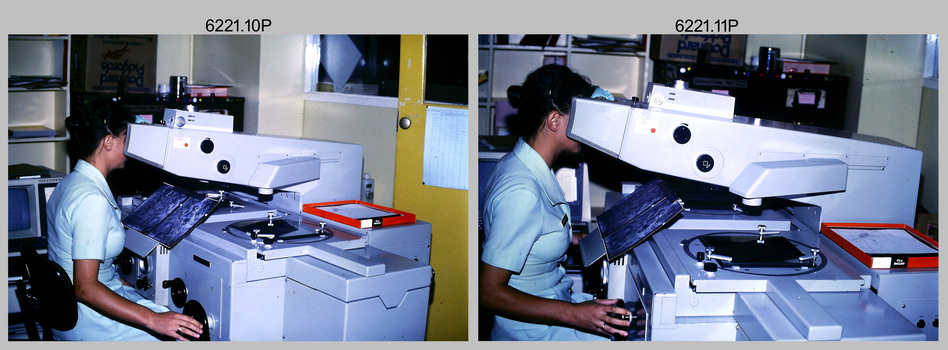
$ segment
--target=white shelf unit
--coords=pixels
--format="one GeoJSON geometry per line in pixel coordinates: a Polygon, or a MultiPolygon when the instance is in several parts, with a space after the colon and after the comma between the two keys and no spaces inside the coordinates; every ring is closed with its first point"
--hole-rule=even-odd
{"type": "MultiPolygon", "coordinates": [[[[499,130],[495,127],[495,103],[499,100],[506,100],[506,90],[508,86],[522,83],[527,74],[543,64],[544,56],[557,56],[565,58],[567,66],[590,78],[593,84],[600,86],[614,94],[626,97],[641,96],[649,79],[651,62],[647,58],[647,46],[643,51],[625,52],[597,51],[573,46],[574,37],[585,37],[585,35],[566,34],[560,36],[565,39],[565,46],[528,46],[513,44],[496,44],[498,35],[480,35],[478,47],[478,70],[487,72],[487,81],[478,85],[479,135],[497,135],[499,130]]],[[[649,44],[647,35],[641,35],[641,39],[649,44]]]]}
{"type": "Polygon", "coordinates": [[[69,115],[70,101],[68,80],[70,71],[69,42],[71,38],[67,35],[16,35],[8,37],[8,79],[16,77],[31,77],[60,78],[66,85],[59,87],[33,89],[20,87],[8,87],[8,127],[39,126],[55,130],[55,137],[38,137],[8,138],[8,165],[23,163],[44,166],[68,174],[70,162],[66,146],[69,137],[65,127],[65,118],[69,115]]]}

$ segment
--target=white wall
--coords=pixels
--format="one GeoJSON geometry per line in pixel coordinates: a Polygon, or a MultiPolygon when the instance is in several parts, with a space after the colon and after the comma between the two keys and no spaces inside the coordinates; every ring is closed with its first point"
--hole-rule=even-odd
{"type": "Polygon", "coordinates": [[[257,133],[295,137],[305,136],[302,131],[304,104],[304,57],[305,35],[267,35],[260,38],[260,53],[259,104],[257,133]]]}
{"type": "Polygon", "coordinates": [[[883,136],[912,147],[916,145],[921,105],[926,39],[924,35],[869,35],[867,39],[865,71],[862,77],[863,91],[859,116],[859,123],[857,132],[872,135],[883,136]]]}
{"type": "MultiPolygon", "coordinates": [[[[191,72],[191,64],[192,52],[191,47],[193,35],[158,35],[157,42],[156,79],[156,84],[169,84],[171,76],[187,76],[190,80],[191,72]]],[[[158,91],[156,86],[154,91],[158,91]]]]}
{"type": "Polygon", "coordinates": [[[916,145],[921,100],[925,46],[925,35],[809,35],[806,42],[806,57],[812,59],[822,59],[840,63],[831,68],[836,73],[850,77],[849,93],[846,106],[845,129],[863,134],[885,137],[912,147],[916,145]]]}
{"type": "Polygon", "coordinates": [[[375,204],[389,207],[393,206],[395,161],[396,125],[398,112],[396,108],[374,107],[326,102],[306,101],[305,106],[305,115],[301,129],[304,137],[363,144],[363,172],[370,173],[375,182],[375,204]]]}
{"type": "Polygon", "coordinates": [[[193,40],[193,62],[192,75],[189,79],[189,83],[231,85],[228,95],[245,97],[244,116],[244,132],[257,133],[258,126],[261,80],[261,37],[257,35],[194,35],[193,40]]]}
{"type": "Polygon", "coordinates": [[[257,123],[257,133],[264,134],[298,137],[303,136],[301,125],[303,125],[303,77],[304,73],[303,56],[303,51],[306,41],[306,35],[265,35],[260,38],[260,105],[257,123]]]}

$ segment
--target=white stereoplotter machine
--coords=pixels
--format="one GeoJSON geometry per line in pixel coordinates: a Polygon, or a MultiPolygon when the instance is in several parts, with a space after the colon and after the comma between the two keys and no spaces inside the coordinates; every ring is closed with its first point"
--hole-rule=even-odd
{"type": "Polygon", "coordinates": [[[359,200],[362,174],[363,146],[357,144],[234,133],[212,115],[168,109],[164,125],[129,124],[125,154],[179,177],[220,185],[221,190],[190,190],[168,185],[153,194],[163,198],[123,197],[121,201],[127,227],[151,226],[155,215],[135,211],[144,206],[156,208],[179,197],[212,204],[207,214],[190,221],[198,223],[170,239],[127,228],[126,247],[132,254],[121,261],[120,274],[144,296],[175,311],[191,315],[206,325],[204,339],[268,341],[281,340],[424,340],[433,271],[429,264],[431,224],[420,220],[404,224],[359,228],[305,212],[306,204],[359,200]]]}
{"type": "MultiPolygon", "coordinates": [[[[568,136],[638,168],[695,184],[697,188],[718,188],[736,199],[733,208],[692,207],[686,197],[681,215],[622,257],[608,260],[608,298],[620,298],[644,314],[644,340],[938,340],[938,267],[870,268],[824,233],[829,225],[855,226],[904,225],[913,227],[922,156],[921,152],[883,138],[737,116],[733,116],[734,97],[684,89],[652,85],[644,102],[574,98],[568,136]]],[[[937,242],[929,251],[937,259],[937,242]]],[[[915,240],[910,236],[899,243],[915,240]]]]}

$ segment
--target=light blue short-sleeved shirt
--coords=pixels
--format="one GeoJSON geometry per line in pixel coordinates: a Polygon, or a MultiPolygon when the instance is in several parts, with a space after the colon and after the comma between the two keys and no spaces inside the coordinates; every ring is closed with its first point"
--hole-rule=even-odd
{"type": "MultiPolygon", "coordinates": [[[[99,260],[98,280],[119,295],[158,312],[167,312],[167,308],[142,297],[132,288],[122,284],[113,261],[123,250],[125,242],[125,230],[121,223],[121,212],[102,173],[84,160],[79,160],[74,171],[62,179],[51,195],[47,207],[49,233],[48,238],[48,258],[60,265],[74,281],[73,260],[86,259],[99,260]]],[[[80,302],[77,325],[70,331],[53,331],[56,340],[158,340],[154,336],[145,331],[108,318],[80,302]]]]}
{"type": "MultiPolygon", "coordinates": [[[[487,183],[482,216],[485,234],[481,259],[484,263],[513,272],[509,282],[510,286],[523,292],[540,297],[565,301],[580,302],[592,299],[590,294],[570,294],[572,280],[566,276],[565,270],[561,265],[572,238],[569,207],[552,171],[537,152],[520,138],[512,152],[504,156],[497,164],[487,183]]],[[[492,340],[609,340],[600,336],[586,333],[570,328],[522,322],[495,315],[495,323],[492,332],[492,340]]]]}

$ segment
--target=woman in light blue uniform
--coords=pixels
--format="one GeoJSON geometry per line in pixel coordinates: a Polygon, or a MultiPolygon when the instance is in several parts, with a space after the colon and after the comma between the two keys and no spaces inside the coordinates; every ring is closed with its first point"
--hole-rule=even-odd
{"type": "Polygon", "coordinates": [[[121,214],[106,180],[111,171],[124,167],[126,158],[123,154],[128,122],[135,120],[124,108],[108,100],[95,101],[85,112],[67,118],[66,125],[71,135],[69,149],[72,156],[79,159],[74,170],[61,181],[51,195],[47,208],[49,233],[48,242],[48,258],[64,268],[73,281],[79,309],[77,326],[68,331],[53,331],[56,340],[157,340],[161,338],[187,340],[184,335],[196,337],[202,332],[202,325],[191,317],[169,311],[166,307],[157,304],[138,295],[133,287],[126,285],[117,273],[113,261],[124,248],[125,232],[120,220],[121,214]]]}
{"type": "Polygon", "coordinates": [[[563,66],[547,64],[530,74],[522,86],[513,86],[508,89],[508,99],[519,111],[506,122],[513,133],[521,136],[513,151],[502,158],[488,180],[483,211],[483,221],[485,234],[479,270],[479,303],[497,313],[491,335],[492,340],[609,340],[611,335],[627,336],[628,321],[610,317],[607,313],[630,315],[628,310],[615,306],[617,300],[599,300],[586,293],[570,293],[572,280],[565,276],[565,269],[559,264],[566,259],[567,246],[579,243],[571,232],[569,207],[551,169],[554,160],[564,152],[580,152],[581,145],[565,136],[572,97],[576,96],[612,98],[608,93],[590,84],[586,78],[563,66]]]}

